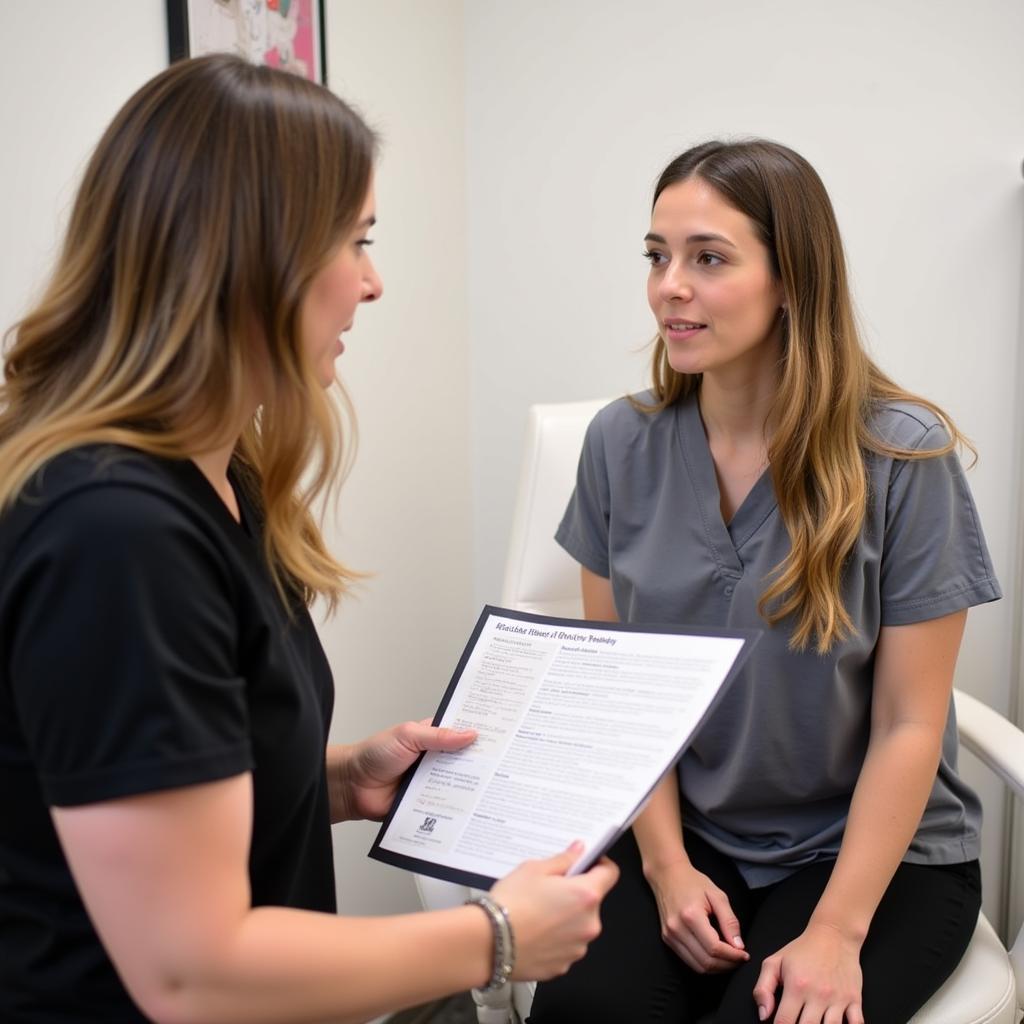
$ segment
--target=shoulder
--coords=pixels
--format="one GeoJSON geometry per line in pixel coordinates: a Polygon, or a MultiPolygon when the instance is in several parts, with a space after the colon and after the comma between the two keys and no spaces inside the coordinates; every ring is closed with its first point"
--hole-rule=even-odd
{"type": "Polygon", "coordinates": [[[868,426],[874,436],[885,445],[910,451],[923,451],[945,447],[949,442],[949,433],[940,418],[928,408],[912,401],[880,402],[872,411],[868,418],[868,426]]]}
{"type": "Polygon", "coordinates": [[[602,408],[595,416],[590,426],[589,435],[597,435],[608,448],[630,448],[649,443],[658,436],[670,436],[674,430],[677,410],[675,406],[655,411],[655,398],[650,390],[619,398],[602,408]]]}
{"type": "Polygon", "coordinates": [[[159,558],[173,537],[195,531],[199,519],[197,507],[187,485],[188,469],[132,449],[114,446],[89,446],[70,450],[53,458],[38,471],[0,523],[0,565],[28,551],[57,553],[92,546],[102,549],[109,559],[121,553],[131,557],[159,558]]]}

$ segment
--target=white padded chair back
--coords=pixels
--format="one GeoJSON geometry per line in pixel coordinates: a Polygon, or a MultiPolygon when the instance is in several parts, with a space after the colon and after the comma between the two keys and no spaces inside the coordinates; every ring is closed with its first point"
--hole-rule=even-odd
{"type": "Polygon", "coordinates": [[[604,399],[578,402],[534,405],[530,407],[501,598],[503,607],[568,618],[579,618],[582,614],[579,565],[554,541],[554,535],[574,486],[577,466],[586,428],[593,417],[609,400],[604,399]]]}

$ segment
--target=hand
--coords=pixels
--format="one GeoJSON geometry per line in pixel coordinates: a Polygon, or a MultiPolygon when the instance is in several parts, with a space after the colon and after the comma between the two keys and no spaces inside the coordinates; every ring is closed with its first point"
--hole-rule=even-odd
{"type": "Polygon", "coordinates": [[[719,973],[732,970],[750,958],[744,949],[738,921],[724,892],[686,860],[644,871],[655,896],[661,921],[663,940],[687,966],[699,973],[719,973]],[[717,932],[711,920],[713,915],[718,926],[717,932]]]}
{"type": "Polygon", "coordinates": [[[765,960],[753,992],[761,1020],[767,1020],[774,1010],[777,989],[782,987],[782,996],[774,1019],[776,1024],[843,1024],[844,1018],[850,1024],[865,1024],[861,1003],[862,977],[859,959],[861,942],[844,936],[835,926],[811,922],[801,935],[765,960]]]}
{"type": "Polygon", "coordinates": [[[470,745],[478,737],[475,731],[433,727],[428,719],[418,722],[406,722],[376,734],[358,743],[340,748],[329,748],[329,764],[333,770],[329,772],[332,788],[332,812],[337,802],[339,809],[331,815],[334,820],[355,819],[381,820],[389,811],[402,776],[424,750],[457,751],[470,745]]]}
{"type": "Polygon", "coordinates": [[[602,900],[618,879],[619,871],[613,861],[603,858],[586,873],[569,877],[564,876],[582,852],[582,844],[576,843],[566,851],[548,859],[525,862],[493,886],[491,896],[506,908],[512,927],[517,950],[516,965],[512,978],[516,980],[546,980],[565,973],[571,965],[585,954],[588,944],[601,932],[599,909],[602,900]]]}

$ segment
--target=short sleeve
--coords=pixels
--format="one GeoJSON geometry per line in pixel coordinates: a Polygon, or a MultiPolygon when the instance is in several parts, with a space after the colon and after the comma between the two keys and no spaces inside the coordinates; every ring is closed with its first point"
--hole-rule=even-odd
{"type": "Polygon", "coordinates": [[[108,485],[76,491],[45,511],[20,546],[3,589],[12,600],[8,671],[16,713],[38,772],[45,798],[52,805],[75,805],[228,777],[252,768],[244,682],[235,669],[236,627],[228,575],[216,546],[186,512],[164,495],[128,486],[108,485]]]}
{"type": "Polygon", "coordinates": [[[602,417],[600,412],[588,425],[579,463],[575,488],[555,536],[556,541],[575,559],[588,569],[605,578],[610,576],[609,547],[610,500],[609,478],[602,427],[602,417]]]}
{"type": "MultiPolygon", "coordinates": [[[[1001,595],[962,465],[954,452],[933,458],[893,461],[886,506],[886,520],[880,580],[881,594],[881,620],[883,625],[902,625],[935,618],[969,607],[998,599],[1001,595]]],[[[940,425],[931,425],[917,446],[921,450],[944,446],[948,436],[940,425]]]]}

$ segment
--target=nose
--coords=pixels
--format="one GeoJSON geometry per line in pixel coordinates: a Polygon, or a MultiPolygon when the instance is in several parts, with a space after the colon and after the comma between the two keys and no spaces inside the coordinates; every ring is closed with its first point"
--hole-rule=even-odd
{"type": "Polygon", "coordinates": [[[363,290],[361,298],[361,302],[372,302],[377,300],[381,297],[383,289],[382,280],[371,260],[367,257],[365,273],[363,279],[363,290]]]}
{"type": "Polygon", "coordinates": [[[688,273],[683,261],[673,259],[662,275],[658,283],[658,296],[664,300],[673,300],[688,301],[693,298],[693,287],[688,273]]]}

